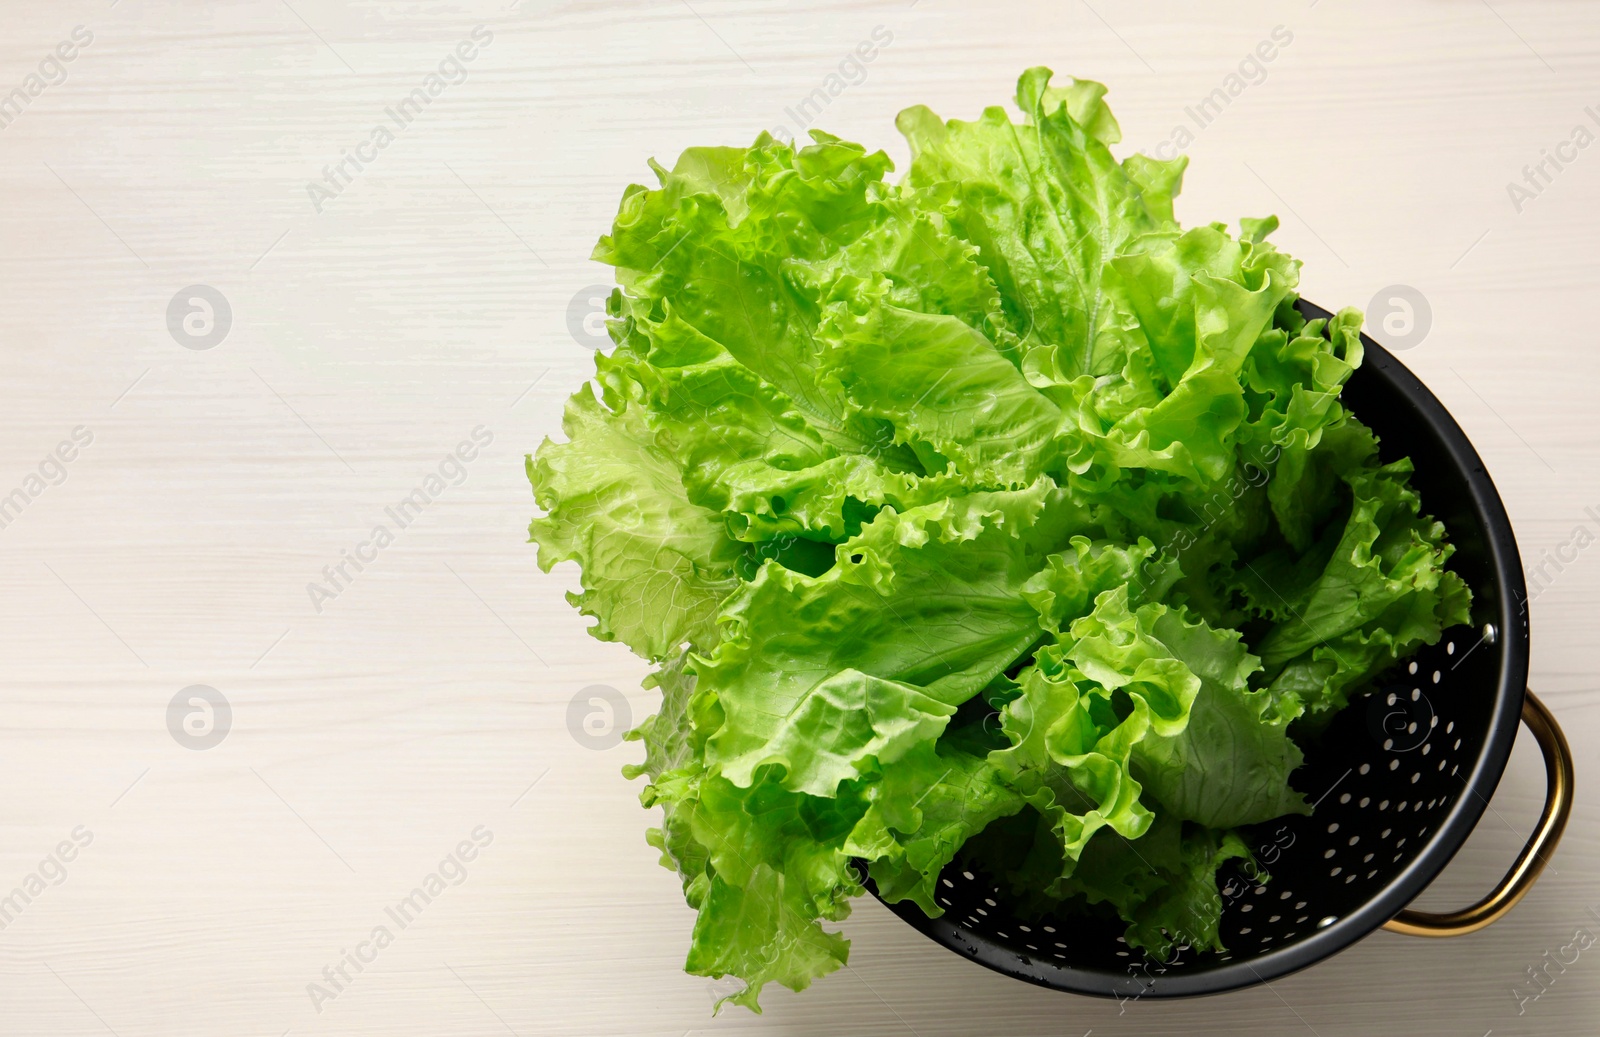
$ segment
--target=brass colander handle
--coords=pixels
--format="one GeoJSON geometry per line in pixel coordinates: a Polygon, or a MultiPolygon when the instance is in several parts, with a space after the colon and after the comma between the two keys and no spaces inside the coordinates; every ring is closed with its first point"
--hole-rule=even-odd
{"type": "Polygon", "coordinates": [[[1546,801],[1541,819],[1507,875],[1487,897],[1468,908],[1443,914],[1404,909],[1382,928],[1412,936],[1445,937],[1464,935],[1481,929],[1500,919],[1526,894],[1546,864],[1561,837],[1572,809],[1574,777],[1571,749],[1551,713],[1530,690],[1525,695],[1521,718],[1538,742],[1543,755],[1547,778],[1546,801]]]}

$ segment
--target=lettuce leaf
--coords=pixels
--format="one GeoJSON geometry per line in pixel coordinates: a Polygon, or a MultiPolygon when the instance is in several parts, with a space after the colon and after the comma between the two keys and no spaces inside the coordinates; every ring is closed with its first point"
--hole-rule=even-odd
{"type": "Polygon", "coordinates": [[[706,760],[734,780],[747,785],[761,765],[782,766],[785,787],[822,795],[889,749],[896,756],[909,747],[912,732],[931,742],[955,707],[974,695],[1041,637],[1035,613],[1019,593],[1036,568],[1033,542],[1074,517],[1055,490],[1042,483],[1024,490],[986,492],[951,498],[900,513],[887,506],[856,536],[839,545],[834,567],[814,578],[767,561],[753,579],[731,595],[721,616],[725,639],[710,656],[693,658],[703,694],[716,698],[721,724],[706,746],[706,760]],[[861,711],[852,723],[847,708],[861,711]]]}
{"type": "Polygon", "coordinates": [[[584,590],[568,601],[600,622],[591,630],[600,640],[619,640],[647,659],[662,659],[687,642],[705,645],[715,640],[714,624],[720,603],[737,585],[732,566],[738,550],[716,513],[690,503],[683,485],[683,466],[651,440],[648,423],[637,406],[622,404],[608,411],[586,386],[568,401],[564,426],[569,443],[547,443],[526,464],[539,504],[547,513],[530,525],[530,538],[539,545],[539,565],[548,572],[559,561],[581,562],[584,590]]]}

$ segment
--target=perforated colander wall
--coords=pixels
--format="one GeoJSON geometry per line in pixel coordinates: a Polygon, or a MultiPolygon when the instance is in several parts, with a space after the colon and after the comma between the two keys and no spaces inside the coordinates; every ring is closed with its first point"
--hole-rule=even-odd
{"type": "Polygon", "coordinates": [[[1305,767],[1296,772],[1294,785],[1316,804],[1311,814],[1281,818],[1245,830],[1260,868],[1227,866],[1219,878],[1223,910],[1221,932],[1227,951],[1199,953],[1185,946],[1158,963],[1123,942],[1120,928],[1069,914],[1051,917],[1018,914],[993,877],[954,864],[942,874],[936,899],[946,912],[946,921],[962,929],[973,943],[983,942],[1033,964],[1126,975],[1148,985],[1164,976],[1211,968],[1236,959],[1248,961],[1312,935],[1371,898],[1416,857],[1466,790],[1463,774],[1480,752],[1498,669],[1499,646],[1464,626],[1379,683],[1379,690],[1354,700],[1309,750],[1305,767]]]}

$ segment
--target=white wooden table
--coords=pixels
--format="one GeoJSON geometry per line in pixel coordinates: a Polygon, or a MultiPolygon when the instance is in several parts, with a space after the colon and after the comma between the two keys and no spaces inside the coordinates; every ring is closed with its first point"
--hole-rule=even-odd
{"type": "MultiPolygon", "coordinates": [[[[532,504],[521,466],[591,365],[568,305],[610,272],[586,259],[626,186],[689,144],[742,143],[790,115],[862,40],[891,37],[816,122],[904,157],[891,118],[912,102],[964,117],[1009,98],[1017,72],[1034,63],[1107,82],[1130,150],[1178,146],[1193,158],[1179,214],[1190,223],[1277,211],[1313,301],[1364,306],[1384,285],[1413,285],[1433,310],[1427,338],[1402,356],[1457,415],[1492,468],[1530,563],[1600,524],[1600,366],[1592,298],[1600,267],[1600,148],[1554,150],[1600,109],[1600,14],[1585,5],[1541,2],[1055,3],[484,2],[7,2],[0,31],[0,116],[0,495],[24,491],[0,533],[0,893],[30,881],[36,894],[0,929],[0,1033],[153,1035],[832,1034],[1557,1034],[1589,1032],[1600,1000],[1600,949],[1588,951],[1520,1014],[1512,987],[1581,926],[1600,934],[1595,616],[1600,600],[1600,550],[1568,561],[1534,603],[1533,678],[1579,750],[1579,807],[1554,868],[1509,918],[1473,938],[1427,943],[1381,933],[1313,969],[1265,987],[1200,1001],[1121,1006],[1029,988],[956,958],[865,901],[850,921],[851,966],[798,996],[773,987],[764,1016],[710,1013],[709,983],[680,972],[692,915],[642,839],[649,820],[618,771],[638,747],[588,748],[568,730],[568,703],[589,686],[618,688],[634,721],[652,709],[636,659],[590,639],[562,598],[573,573],[539,574],[523,535],[532,504]],[[186,748],[168,729],[169,702],[195,684],[215,688],[232,715],[225,738],[207,750],[186,748]],[[1203,129],[1185,115],[1280,26],[1293,38],[1203,129]],[[207,349],[205,321],[169,331],[168,301],[195,284],[213,289],[232,311],[225,339],[207,349]],[[1570,157],[1531,200],[1507,190],[1548,152],[1570,157]],[[440,869],[439,893],[400,928],[386,910],[440,869]],[[421,486],[431,501],[402,528],[385,512],[421,486]],[[323,973],[349,957],[372,958],[336,986],[323,973]],[[421,87],[429,103],[395,120],[386,112],[421,87]],[[472,461],[444,462],[479,429],[472,461]]],[[[1537,753],[1524,735],[1489,815],[1423,903],[1456,906],[1490,886],[1531,826],[1544,786],[1537,753]]]]}

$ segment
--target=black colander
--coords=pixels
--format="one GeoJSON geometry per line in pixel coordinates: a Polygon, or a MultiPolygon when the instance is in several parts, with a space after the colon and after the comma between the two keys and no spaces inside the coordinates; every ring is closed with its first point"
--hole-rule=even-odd
{"type": "MultiPolygon", "coordinates": [[[[1313,745],[1292,784],[1316,804],[1310,815],[1286,817],[1247,828],[1244,835],[1271,878],[1258,884],[1250,867],[1227,866],[1219,876],[1224,952],[1204,952],[1183,945],[1159,962],[1122,942],[1122,926],[1074,915],[1042,916],[1016,908],[1003,892],[1006,884],[957,862],[943,870],[936,897],[945,914],[931,919],[910,901],[888,905],[899,917],[946,947],[1007,975],[1060,990],[1111,997],[1177,997],[1214,993],[1263,982],[1318,962],[1382,926],[1416,935],[1449,936],[1477,930],[1504,914],[1529,887],[1558,841],[1570,810],[1572,765],[1565,739],[1543,706],[1525,688],[1529,656],[1526,591],[1513,532],[1494,485],[1464,433],[1432,393],[1388,352],[1363,335],[1365,359],[1344,390],[1343,401],[1379,435],[1385,461],[1409,454],[1425,510],[1443,521],[1457,549],[1451,564],[1473,590],[1473,623],[1447,630],[1439,642],[1375,682],[1376,690],[1353,700],[1313,745]],[[1462,911],[1437,916],[1404,910],[1459,850],[1489,802],[1510,754],[1520,718],[1529,724],[1544,753],[1549,789],[1543,818],[1505,880],[1489,897],[1462,911]]],[[[1307,319],[1331,316],[1303,300],[1298,306],[1307,319]]]]}

